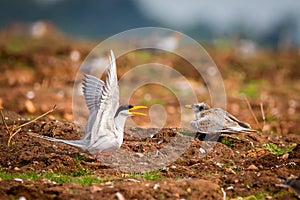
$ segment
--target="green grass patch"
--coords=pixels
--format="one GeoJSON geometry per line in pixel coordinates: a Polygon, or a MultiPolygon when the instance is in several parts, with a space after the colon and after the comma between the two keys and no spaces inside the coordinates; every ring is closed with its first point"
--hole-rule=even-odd
{"type": "Polygon", "coordinates": [[[139,173],[132,173],[128,175],[127,176],[127,177],[136,178],[143,178],[147,180],[153,181],[158,180],[160,180],[162,177],[159,172],[160,171],[154,171],[152,172],[146,172],[141,174],[139,173]]]}
{"type": "Polygon", "coordinates": [[[231,148],[235,147],[234,146],[234,143],[231,141],[226,139],[222,139],[221,142],[223,144],[231,148]]]}
{"type": "Polygon", "coordinates": [[[4,180],[9,180],[15,178],[27,179],[35,181],[41,178],[46,178],[51,181],[53,181],[57,183],[76,183],[82,185],[90,185],[96,183],[102,183],[106,181],[104,181],[99,179],[98,177],[90,175],[78,176],[75,174],[76,176],[59,173],[46,172],[41,174],[35,173],[37,172],[32,171],[21,173],[12,173],[1,171],[0,172],[0,177],[4,180]]]}
{"type": "Polygon", "coordinates": [[[254,200],[262,200],[269,196],[267,193],[258,193],[253,195],[247,196],[249,195],[244,195],[243,194],[241,195],[236,194],[232,196],[236,198],[237,196],[238,198],[236,199],[241,198],[241,199],[254,200]]]}
{"type": "Polygon", "coordinates": [[[254,98],[259,96],[259,92],[258,87],[259,85],[254,81],[253,81],[249,83],[244,85],[239,92],[241,94],[243,94],[247,96],[248,97],[254,98]]]}
{"type": "Polygon", "coordinates": [[[298,144],[293,144],[289,145],[285,148],[283,149],[279,148],[276,144],[272,143],[266,143],[262,145],[262,146],[266,148],[272,153],[279,156],[279,155],[283,155],[292,151],[297,145],[298,144]]]}

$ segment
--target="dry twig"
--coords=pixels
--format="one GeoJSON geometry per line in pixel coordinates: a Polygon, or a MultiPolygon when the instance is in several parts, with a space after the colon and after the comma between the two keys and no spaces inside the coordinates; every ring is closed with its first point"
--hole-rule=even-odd
{"type": "Polygon", "coordinates": [[[30,124],[47,115],[52,112],[56,109],[56,105],[54,105],[52,109],[51,109],[45,113],[31,120],[30,121],[15,127],[14,123],[11,128],[9,128],[5,120],[5,118],[2,109],[0,111],[1,116],[3,123],[4,124],[6,133],[9,135],[9,140],[8,138],[7,146],[10,147],[12,138],[19,132],[21,131],[22,127],[23,127],[30,124]]]}
{"type": "Polygon", "coordinates": [[[265,121],[266,119],[264,110],[263,105],[263,103],[260,103],[260,107],[262,115],[263,123],[263,127],[262,128],[266,127],[265,126],[265,121]]]}
{"type": "Polygon", "coordinates": [[[258,120],[254,113],[249,101],[248,100],[246,96],[244,96],[244,98],[252,115],[256,123],[262,132],[262,128],[259,122],[258,121],[258,120]]]}

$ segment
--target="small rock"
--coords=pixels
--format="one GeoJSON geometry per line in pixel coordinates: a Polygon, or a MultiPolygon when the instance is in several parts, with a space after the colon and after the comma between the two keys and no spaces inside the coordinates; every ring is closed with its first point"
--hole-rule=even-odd
{"type": "Polygon", "coordinates": [[[119,192],[118,192],[114,195],[116,196],[118,200],[125,200],[124,196],[119,192]]]}
{"type": "Polygon", "coordinates": [[[33,91],[29,91],[26,93],[26,97],[29,99],[33,99],[35,97],[35,93],[33,91]]]}
{"type": "Polygon", "coordinates": [[[157,190],[160,186],[158,183],[154,185],[153,188],[155,190],[157,190]]]}
{"type": "Polygon", "coordinates": [[[286,154],[282,155],[282,159],[288,159],[289,155],[287,152],[286,154]]]}
{"type": "Polygon", "coordinates": [[[36,109],[32,101],[28,99],[25,101],[25,108],[28,112],[32,114],[36,112],[36,109]]]}
{"type": "Polygon", "coordinates": [[[226,168],[225,170],[227,173],[236,174],[236,172],[231,168],[226,168]]]}
{"type": "Polygon", "coordinates": [[[70,59],[74,62],[78,62],[80,60],[81,56],[79,51],[77,50],[72,50],[70,53],[70,59]]]}
{"type": "Polygon", "coordinates": [[[235,188],[232,186],[230,186],[225,189],[227,190],[233,190],[235,188]]]}
{"type": "Polygon", "coordinates": [[[176,197],[178,200],[180,198],[180,194],[178,193],[175,193],[173,194],[175,198],[176,197]]]}
{"type": "Polygon", "coordinates": [[[127,181],[136,182],[141,182],[141,181],[134,179],[128,178],[130,179],[126,179],[127,181]]]}
{"type": "Polygon", "coordinates": [[[91,188],[91,192],[94,193],[95,193],[102,190],[103,189],[95,185],[92,185],[91,188]]]}
{"type": "Polygon", "coordinates": [[[223,167],[223,164],[218,162],[217,161],[216,166],[221,167],[223,167]]]}
{"type": "Polygon", "coordinates": [[[20,168],[16,167],[14,167],[15,172],[16,171],[20,171],[20,168]]]}
{"type": "Polygon", "coordinates": [[[22,196],[17,199],[19,200],[26,200],[26,197],[22,196]]]}
{"type": "Polygon", "coordinates": [[[114,185],[114,183],[110,181],[109,181],[104,184],[106,185],[114,185]]]}
{"type": "Polygon", "coordinates": [[[33,161],[33,165],[38,165],[39,163],[39,161],[33,161]]]}
{"type": "Polygon", "coordinates": [[[258,170],[258,166],[257,168],[256,166],[252,164],[253,165],[251,165],[246,169],[249,170],[258,170]]]}
{"type": "Polygon", "coordinates": [[[191,188],[187,188],[187,192],[190,193],[192,192],[191,188]]]}
{"type": "Polygon", "coordinates": [[[140,158],[141,158],[145,155],[142,153],[137,153],[139,152],[135,153],[136,156],[140,158]]]}
{"type": "Polygon", "coordinates": [[[23,180],[20,178],[15,178],[12,180],[23,183],[23,180]]]}

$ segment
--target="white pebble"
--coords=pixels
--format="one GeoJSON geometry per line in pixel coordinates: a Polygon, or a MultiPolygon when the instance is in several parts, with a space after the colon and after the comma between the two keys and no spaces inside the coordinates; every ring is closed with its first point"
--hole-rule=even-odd
{"type": "Polygon", "coordinates": [[[28,99],[33,99],[35,97],[35,93],[32,91],[28,91],[26,95],[28,99]]]}

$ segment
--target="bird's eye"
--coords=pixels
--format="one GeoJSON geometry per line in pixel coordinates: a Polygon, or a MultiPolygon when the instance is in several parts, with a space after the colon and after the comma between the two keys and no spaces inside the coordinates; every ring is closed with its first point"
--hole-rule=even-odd
{"type": "Polygon", "coordinates": [[[129,105],[128,106],[129,110],[130,109],[134,107],[135,106],[129,105]]]}

